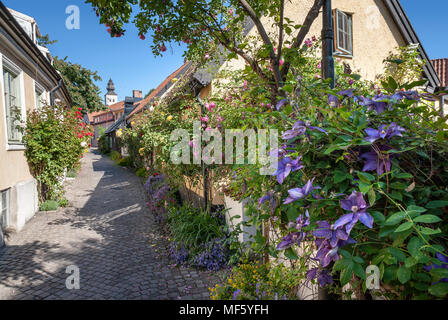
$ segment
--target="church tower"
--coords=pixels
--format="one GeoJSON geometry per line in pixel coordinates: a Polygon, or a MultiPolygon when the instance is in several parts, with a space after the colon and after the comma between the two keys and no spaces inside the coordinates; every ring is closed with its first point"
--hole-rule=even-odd
{"type": "Polygon", "coordinates": [[[107,86],[107,92],[105,96],[105,105],[108,106],[112,105],[118,102],[118,97],[114,90],[115,90],[114,84],[112,80],[113,79],[110,79],[107,86]]]}

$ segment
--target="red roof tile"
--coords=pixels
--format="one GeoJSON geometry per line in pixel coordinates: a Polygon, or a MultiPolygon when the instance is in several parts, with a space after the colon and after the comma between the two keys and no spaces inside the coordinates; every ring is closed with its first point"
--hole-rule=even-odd
{"type": "Polygon", "coordinates": [[[182,66],[175,71],[162,82],[149,96],[142,100],[134,104],[136,105],[135,109],[131,112],[127,118],[128,119],[130,118],[137,113],[138,113],[144,110],[144,109],[150,101],[154,99],[160,91],[162,91],[165,86],[183,70],[188,64],[188,62],[185,62],[182,66]]]}
{"type": "Polygon", "coordinates": [[[448,87],[448,58],[443,58],[445,59],[439,59],[431,60],[432,64],[433,64],[435,69],[441,80],[441,86],[444,87],[448,87]]]}

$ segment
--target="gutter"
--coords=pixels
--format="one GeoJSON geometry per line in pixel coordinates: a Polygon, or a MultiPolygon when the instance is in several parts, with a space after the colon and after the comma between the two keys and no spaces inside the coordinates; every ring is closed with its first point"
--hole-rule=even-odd
{"type": "Polygon", "coordinates": [[[55,100],[54,93],[63,86],[63,82],[62,77],[59,81],[57,86],[52,89],[51,90],[49,94],[50,94],[50,104],[51,106],[55,106],[55,100]]]}

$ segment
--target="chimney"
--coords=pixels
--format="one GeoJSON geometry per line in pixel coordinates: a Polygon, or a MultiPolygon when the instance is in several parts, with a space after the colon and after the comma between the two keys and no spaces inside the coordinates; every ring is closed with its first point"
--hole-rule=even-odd
{"type": "Polygon", "coordinates": [[[138,100],[138,98],[142,99],[143,97],[142,91],[140,90],[133,90],[133,98],[137,98],[138,100]]]}

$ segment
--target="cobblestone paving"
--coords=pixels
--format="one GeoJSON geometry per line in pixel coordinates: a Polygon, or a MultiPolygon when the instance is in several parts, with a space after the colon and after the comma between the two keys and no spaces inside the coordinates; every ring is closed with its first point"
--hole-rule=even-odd
{"type": "Polygon", "coordinates": [[[0,299],[209,299],[208,288],[219,281],[216,274],[189,268],[179,268],[173,266],[167,256],[167,240],[161,233],[153,216],[145,207],[142,185],[137,177],[127,169],[114,165],[111,160],[96,153],[90,153],[84,158],[82,168],[76,179],[68,183],[66,196],[71,203],[71,207],[50,213],[38,213],[25,227],[22,231],[11,235],[6,246],[0,249],[0,299]],[[65,268],[71,265],[79,266],[80,273],[80,290],[70,290],[66,288],[66,280],[70,275],[65,268]]]}

